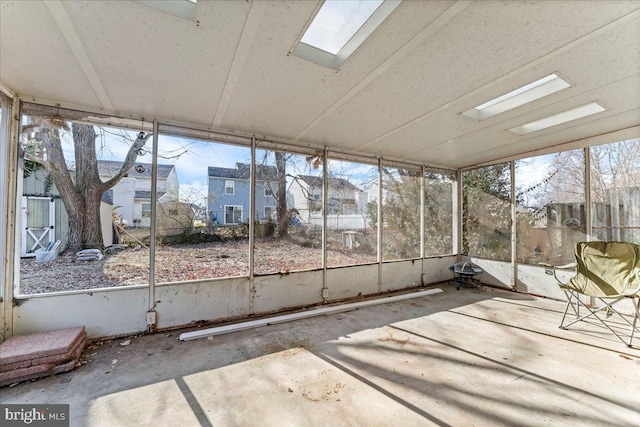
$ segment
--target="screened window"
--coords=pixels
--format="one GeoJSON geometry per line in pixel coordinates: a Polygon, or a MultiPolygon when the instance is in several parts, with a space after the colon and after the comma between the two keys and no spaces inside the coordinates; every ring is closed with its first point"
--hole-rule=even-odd
{"type": "MultiPolygon", "coordinates": [[[[149,228],[137,226],[141,223],[141,208],[138,199],[147,197],[151,181],[150,166],[152,162],[150,135],[146,132],[90,124],[86,113],[25,103],[22,108],[20,143],[24,150],[24,157],[20,159],[23,170],[18,201],[20,228],[17,245],[20,250],[18,295],[149,284],[150,253],[148,245],[149,228]],[[89,262],[83,261],[83,274],[77,275],[78,263],[74,262],[77,252],[84,249],[114,246],[118,249],[95,257],[89,262]],[[94,196],[96,188],[106,188],[97,200],[94,196]],[[74,202],[79,195],[86,201],[82,206],[74,202]],[[51,260],[44,265],[38,261],[44,259],[51,260]],[[77,164],[76,159],[81,156],[84,161],[77,164]],[[42,266],[46,266],[46,274],[42,274],[42,266]],[[50,253],[45,259],[42,252],[50,253]]],[[[142,124],[131,122],[132,127],[142,124]]]]}
{"type": "Polygon", "coordinates": [[[506,261],[510,261],[511,257],[511,180],[509,163],[503,163],[466,171],[463,172],[463,253],[474,256],[506,261]]]}
{"type": "Polygon", "coordinates": [[[453,253],[453,226],[454,222],[453,209],[455,189],[455,174],[449,174],[426,171],[424,177],[425,206],[424,215],[425,231],[424,256],[433,256],[453,253]]]}
{"type": "Polygon", "coordinates": [[[420,212],[421,196],[421,172],[404,168],[383,166],[382,171],[383,198],[382,209],[383,236],[382,243],[382,260],[391,260],[413,258],[420,257],[420,224],[421,216],[420,212]]]}
{"type": "Polygon", "coordinates": [[[218,141],[214,137],[224,138],[224,135],[192,134],[189,130],[161,125],[158,146],[156,222],[155,271],[156,282],[177,282],[249,275],[249,237],[247,224],[241,223],[248,218],[250,195],[249,181],[250,149],[247,145],[234,145],[218,141]],[[233,184],[233,196],[226,195],[226,182],[233,184]]]}
{"type": "Polygon", "coordinates": [[[623,241],[640,244],[640,139],[633,139],[610,144],[590,147],[591,200],[592,236],[594,240],[613,241],[623,241]]]}
{"type": "Polygon", "coordinates": [[[334,159],[328,160],[327,216],[327,267],[333,267],[364,264],[377,262],[378,230],[379,174],[379,170],[377,165],[334,159]]]}
{"type": "Polygon", "coordinates": [[[313,213],[314,202],[310,196],[309,189],[314,186],[322,186],[323,168],[321,158],[316,153],[307,155],[278,150],[267,141],[258,141],[256,152],[256,187],[264,186],[265,196],[268,189],[274,199],[268,198],[256,197],[256,212],[264,215],[255,226],[255,274],[267,274],[320,269],[322,265],[322,216],[313,213]]]}
{"type": "Polygon", "coordinates": [[[580,149],[515,161],[516,213],[516,262],[534,264],[542,262],[558,265],[572,262],[575,243],[585,240],[586,222],[584,187],[584,150],[580,149]]]}

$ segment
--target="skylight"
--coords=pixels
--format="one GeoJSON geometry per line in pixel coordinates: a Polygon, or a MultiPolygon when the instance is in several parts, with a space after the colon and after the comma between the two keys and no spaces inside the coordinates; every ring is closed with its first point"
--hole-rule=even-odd
{"type": "Polygon", "coordinates": [[[569,87],[572,85],[555,74],[551,74],[540,79],[484,103],[462,113],[467,116],[479,120],[483,120],[509,110],[513,109],[569,87]]]}
{"type": "Polygon", "coordinates": [[[305,33],[301,40],[301,42],[330,53],[336,55],[343,49],[346,44],[379,7],[383,2],[382,0],[362,1],[327,0],[322,6],[305,33]]]}
{"type": "Polygon", "coordinates": [[[326,0],[318,11],[297,45],[291,52],[295,55],[327,67],[337,69],[377,28],[393,11],[400,4],[402,0],[326,0]]]}
{"type": "Polygon", "coordinates": [[[582,118],[605,111],[607,110],[597,102],[593,102],[588,104],[569,110],[541,119],[513,128],[509,129],[509,131],[522,135],[548,128],[582,118]]]}
{"type": "Polygon", "coordinates": [[[146,0],[131,0],[137,3],[147,6],[186,20],[193,21],[195,20],[195,11],[197,0],[180,0],[168,1],[146,0]]]}

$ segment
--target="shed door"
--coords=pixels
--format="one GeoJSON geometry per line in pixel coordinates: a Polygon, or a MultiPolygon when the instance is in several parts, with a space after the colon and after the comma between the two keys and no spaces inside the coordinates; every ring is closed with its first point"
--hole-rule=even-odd
{"type": "Polygon", "coordinates": [[[46,248],[49,242],[55,240],[55,206],[54,199],[49,197],[22,197],[22,222],[23,226],[22,235],[21,256],[25,257],[35,256],[35,251],[40,248],[46,248]]]}

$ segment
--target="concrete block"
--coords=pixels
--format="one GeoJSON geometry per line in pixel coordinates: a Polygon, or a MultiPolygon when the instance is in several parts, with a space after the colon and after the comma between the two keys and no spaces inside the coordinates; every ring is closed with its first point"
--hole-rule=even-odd
{"type": "Polygon", "coordinates": [[[35,334],[23,336],[18,336],[12,337],[0,345],[0,365],[5,365],[18,362],[69,353],[80,341],[86,340],[86,332],[84,326],[66,329],[35,334]]]}

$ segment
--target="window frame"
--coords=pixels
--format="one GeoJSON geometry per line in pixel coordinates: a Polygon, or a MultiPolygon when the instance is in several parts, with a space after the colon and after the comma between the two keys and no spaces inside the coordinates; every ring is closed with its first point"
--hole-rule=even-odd
{"type": "Polygon", "coordinates": [[[141,218],[151,218],[151,209],[152,203],[150,202],[142,202],[141,205],[141,218]],[[148,206],[148,209],[145,209],[145,205],[148,206]]]}
{"type": "Polygon", "coordinates": [[[224,183],[224,195],[235,195],[235,181],[233,180],[225,180],[224,183]],[[230,188],[231,192],[228,191],[230,188]]]}
{"type": "Polygon", "coordinates": [[[274,220],[276,219],[276,206],[264,206],[264,218],[265,220],[269,219],[274,220]],[[267,209],[269,209],[272,211],[272,215],[267,215],[267,209]]]}
{"type": "Polygon", "coordinates": [[[224,224],[227,225],[237,225],[242,223],[243,221],[243,206],[241,205],[224,205],[224,224]],[[240,217],[238,222],[227,222],[228,207],[229,208],[234,208],[232,212],[232,221],[234,216],[237,209],[239,208],[240,213],[240,217]]]}

